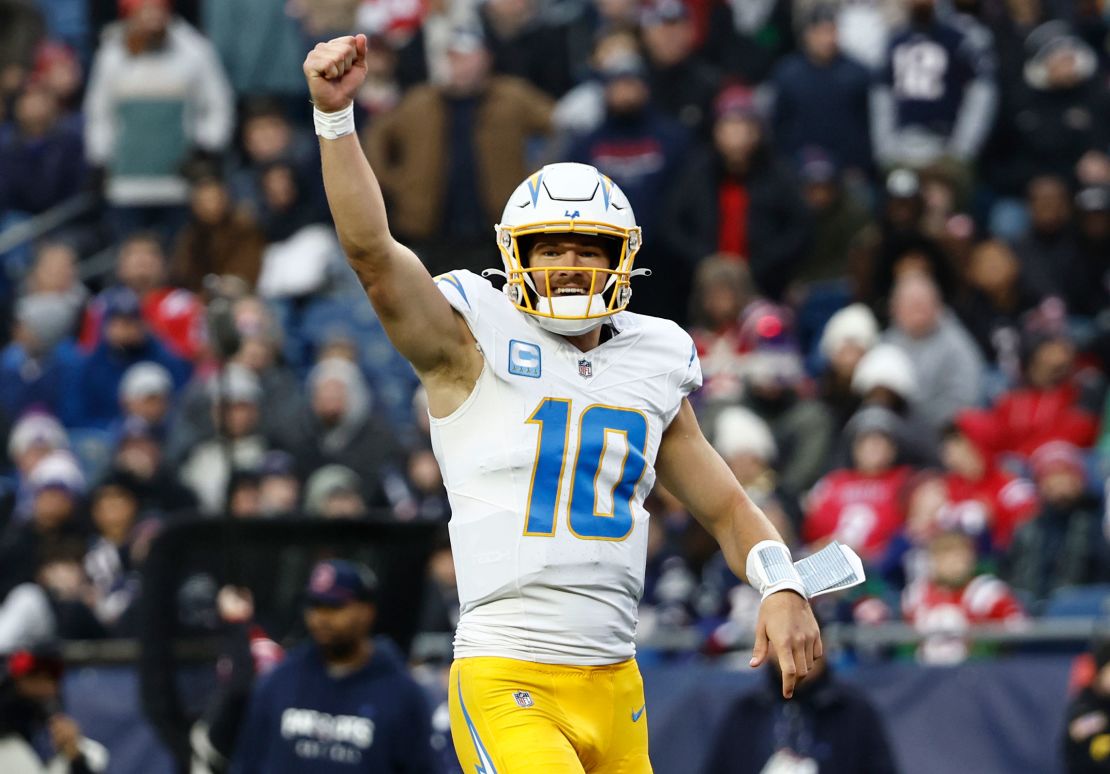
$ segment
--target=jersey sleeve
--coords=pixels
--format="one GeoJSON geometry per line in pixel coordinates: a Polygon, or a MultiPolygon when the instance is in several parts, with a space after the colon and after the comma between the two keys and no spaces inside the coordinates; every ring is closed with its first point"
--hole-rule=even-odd
{"type": "Polygon", "coordinates": [[[464,319],[485,357],[489,360],[496,350],[497,330],[495,304],[504,304],[504,295],[487,280],[469,271],[463,270],[454,270],[434,277],[434,281],[437,287],[451,305],[464,319]]]}
{"type": "Polygon", "coordinates": [[[685,374],[679,386],[682,397],[686,397],[700,388],[703,382],[703,378],[702,371],[696,345],[691,339],[689,345],[689,357],[686,366],[685,374]]]}

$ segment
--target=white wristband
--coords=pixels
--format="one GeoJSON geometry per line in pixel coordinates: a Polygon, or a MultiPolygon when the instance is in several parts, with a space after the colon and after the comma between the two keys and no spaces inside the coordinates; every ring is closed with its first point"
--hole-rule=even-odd
{"type": "Polygon", "coordinates": [[[746,562],[746,571],[748,582],[760,593],[762,600],[779,591],[791,590],[800,594],[803,598],[807,597],[802,579],[793,563],[790,551],[784,543],[772,540],[765,540],[758,543],[750,550],[746,562]]]}
{"type": "Polygon", "coordinates": [[[334,112],[323,112],[314,106],[313,115],[316,134],[325,139],[333,140],[346,135],[356,133],[353,102],[346,107],[334,112]]]}

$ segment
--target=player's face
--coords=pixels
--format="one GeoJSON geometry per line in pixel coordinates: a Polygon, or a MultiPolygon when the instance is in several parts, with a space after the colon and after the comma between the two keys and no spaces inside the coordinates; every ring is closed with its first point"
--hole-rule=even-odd
{"type": "Polygon", "coordinates": [[[559,267],[553,271],[533,273],[533,280],[540,295],[579,295],[600,292],[605,284],[606,275],[596,274],[588,269],[607,269],[611,266],[609,254],[601,238],[574,234],[544,235],[530,247],[526,263],[532,268],[559,267]]]}

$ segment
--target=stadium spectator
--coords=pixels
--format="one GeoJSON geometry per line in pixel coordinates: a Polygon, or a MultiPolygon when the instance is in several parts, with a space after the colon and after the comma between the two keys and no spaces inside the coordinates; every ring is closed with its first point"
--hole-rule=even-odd
{"type": "Polygon", "coordinates": [[[692,265],[703,256],[719,252],[741,256],[747,263],[759,292],[776,299],[788,285],[808,246],[811,226],[805,204],[797,193],[792,175],[770,150],[752,92],[744,87],[728,86],[716,97],[712,147],[693,152],[672,187],[671,207],[659,229],[669,248],[692,265]]]}
{"type": "Polygon", "coordinates": [[[972,252],[966,271],[966,289],[960,293],[953,307],[968,332],[975,340],[988,368],[988,381],[992,371],[1006,383],[1013,384],[1020,378],[1020,345],[1022,316],[1036,306],[1037,298],[1021,272],[1020,262],[1012,248],[1003,240],[991,239],[979,243],[972,252]]]}
{"type": "Polygon", "coordinates": [[[945,476],[947,500],[946,517],[972,535],[989,534],[991,547],[1003,553],[1010,545],[1014,532],[1037,513],[1038,505],[1034,489],[1030,481],[1015,476],[1002,469],[998,463],[997,438],[991,417],[982,411],[966,410],[960,412],[944,432],[941,449],[941,458],[947,472],[945,476]]]}
{"type": "Polygon", "coordinates": [[[815,5],[801,21],[801,49],[781,59],[768,83],[774,98],[771,122],[776,142],[781,151],[791,157],[798,157],[807,146],[819,148],[833,158],[851,178],[861,181],[867,177],[872,165],[868,118],[870,75],[865,67],[842,53],[839,47],[835,6],[830,3],[815,5]]]}
{"type": "MultiPolygon", "coordinates": [[[[262,403],[269,408],[260,419],[264,434],[284,447],[294,444],[298,438],[290,424],[290,418],[300,415],[305,404],[303,386],[297,376],[282,358],[282,340],[286,333],[278,323],[270,307],[255,296],[244,296],[233,301],[232,314],[240,345],[229,361],[252,371],[259,381],[263,396],[262,403]]],[[[167,440],[166,455],[171,462],[179,461],[184,453],[199,441],[212,435],[215,431],[211,406],[211,381],[217,377],[211,376],[206,380],[196,379],[184,391],[178,403],[178,410],[167,440]]]]}
{"type": "Polygon", "coordinates": [[[1095,318],[1104,310],[1110,307],[1110,262],[1107,258],[1110,254],[1110,183],[1099,186],[1087,186],[1076,195],[1078,263],[1064,274],[1065,300],[1070,313],[1095,318]]]}
{"type": "Polygon", "coordinates": [[[880,77],[871,92],[871,125],[875,159],[884,167],[899,165],[919,168],[941,162],[954,165],[962,176],[967,174],[966,167],[974,162],[993,125],[997,104],[994,54],[978,32],[962,29],[941,16],[938,0],[908,0],[909,26],[893,34],[880,77]]]}
{"type": "Polygon", "coordinates": [[[265,455],[259,468],[258,495],[260,516],[268,517],[291,516],[299,513],[301,497],[301,481],[295,471],[295,460],[289,453],[279,450],[272,450],[265,455]]]}
{"type": "Polygon", "coordinates": [[[713,425],[712,443],[746,491],[773,522],[789,544],[797,542],[789,537],[798,533],[801,520],[801,513],[796,494],[786,491],[780,485],[775,463],[778,456],[778,450],[770,427],[757,414],[741,406],[730,406],[717,415],[713,425]]]}
{"type": "Polygon", "coordinates": [[[478,12],[492,59],[492,68],[496,73],[524,79],[556,99],[573,85],[566,27],[544,16],[544,4],[538,0],[488,0],[478,6],[478,12]]]}
{"type": "MultiPolygon", "coordinates": [[[[914,363],[902,348],[888,343],[880,343],[871,348],[860,360],[852,376],[851,391],[859,396],[863,406],[879,406],[894,412],[902,421],[903,433],[901,447],[903,459],[912,464],[924,466],[937,463],[938,433],[928,422],[919,404],[919,392],[914,363]]],[[[837,460],[847,460],[847,454],[842,452],[836,455],[837,460]]]]}
{"type": "Polygon", "coordinates": [[[253,288],[258,278],[265,238],[253,219],[242,210],[234,208],[228,188],[219,171],[214,166],[197,166],[191,171],[190,200],[190,218],[177,239],[171,274],[175,285],[196,293],[203,291],[205,277],[210,274],[237,276],[249,287],[253,288]]]}
{"type": "Polygon", "coordinates": [[[1026,618],[1022,605],[1007,584],[992,575],[977,573],[978,558],[974,538],[955,526],[937,532],[928,542],[928,570],[926,576],[909,585],[902,596],[902,611],[906,620],[925,636],[918,649],[917,658],[923,663],[937,665],[961,663],[971,651],[965,635],[968,626],[992,622],[1019,626],[1026,618]]]}
{"type": "Polygon", "coordinates": [[[649,86],[655,102],[659,109],[681,123],[693,134],[707,134],[712,121],[712,105],[719,87],[720,74],[703,61],[695,47],[696,30],[689,10],[682,0],[654,0],[645,7],[641,17],[641,32],[648,64],[649,86]]]}
{"type": "Polygon", "coordinates": [[[252,371],[238,364],[229,364],[223,373],[210,381],[208,386],[213,425],[217,428],[217,437],[201,440],[188,452],[179,468],[178,474],[181,481],[196,494],[202,514],[212,516],[222,513],[227,505],[226,499],[234,470],[252,470],[258,467],[271,444],[260,428],[262,391],[257,377],[252,371]]]}
{"type": "Polygon", "coordinates": [[[12,123],[0,127],[0,217],[11,211],[32,215],[42,213],[81,192],[87,172],[80,126],[77,120],[64,114],[56,96],[43,83],[31,81],[15,99],[12,123]]]}
{"type": "Polygon", "coordinates": [[[44,650],[33,651],[21,650],[8,655],[0,682],[0,769],[9,774],[97,774],[108,770],[109,752],[103,745],[84,736],[79,725],[61,709],[63,664],[55,654],[44,650]]]}
{"type": "Polygon", "coordinates": [[[238,468],[232,470],[228,483],[225,498],[227,516],[233,519],[250,519],[259,518],[264,515],[261,508],[260,485],[261,478],[257,468],[238,468]]]}
{"type": "Polygon", "coordinates": [[[1025,43],[1027,55],[1022,77],[999,124],[1001,133],[993,179],[1000,193],[1017,197],[1035,177],[1052,176],[1074,183],[1080,159],[1091,151],[1105,151],[1110,145],[1110,101],[1098,76],[1098,61],[1095,51],[1072,32],[1066,20],[1058,19],[1041,25],[1030,33],[1025,43]]]}
{"type": "Polygon", "coordinates": [[[1065,272],[1081,270],[1074,230],[1074,216],[1072,200],[1066,180],[1052,176],[1039,176],[1032,179],[1026,189],[1030,224],[1029,229],[1014,245],[1021,264],[1021,272],[1042,297],[1050,296],[1065,297],[1065,272]]]}
{"type": "Polygon", "coordinates": [[[76,311],[67,298],[57,293],[38,293],[20,297],[15,304],[14,327],[10,343],[0,351],[0,407],[8,416],[18,417],[28,410],[35,409],[57,414],[62,410],[66,387],[64,383],[79,353],[67,338],[72,331],[76,311]]]}
{"type": "Polygon", "coordinates": [[[239,97],[262,94],[275,96],[290,104],[307,97],[301,67],[305,46],[300,29],[287,4],[278,4],[265,0],[219,0],[203,3],[203,30],[218,54],[235,94],[239,97]],[[243,34],[247,30],[266,30],[266,34],[243,34]]]}
{"type": "Polygon", "coordinates": [[[293,163],[279,159],[264,165],[260,175],[262,201],[258,222],[267,243],[261,259],[261,268],[257,281],[257,291],[261,297],[294,303],[316,293],[324,292],[335,275],[342,253],[331,226],[325,225],[326,217],[312,205],[312,186],[293,163]]]}
{"type": "Polygon", "coordinates": [[[432,721],[421,690],[406,672],[402,655],[389,640],[369,637],[376,619],[377,583],[366,566],[341,560],[329,560],[315,565],[308,584],[304,617],[311,641],[290,651],[280,665],[256,683],[236,747],[231,771],[235,774],[271,774],[346,771],[428,773],[439,771],[430,743],[432,721]]]}
{"type": "Polygon", "coordinates": [[[173,394],[173,377],[165,367],[153,362],[141,362],[130,367],[124,374],[119,386],[119,397],[122,411],[121,418],[123,422],[132,417],[137,417],[149,427],[151,432],[157,435],[164,435],[167,429],[173,394]]]}
{"type": "Polygon", "coordinates": [[[87,354],[80,357],[70,370],[63,398],[63,418],[69,427],[106,429],[122,416],[119,395],[120,385],[127,370],[137,363],[150,362],[162,365],[172,376],[176,389],[185,385],[191,371],[190,364],[169,351],[150,331],[143,317],[139,298],[129,287],[117,287],[103,293],[102,340],[87,354]]]}
{"type": "Polygon", "coordinates": [[[240,728],[246,713],[251,691],[256,679],[267,674],[284,659],[285,652],[256,621],[253,595],[250,590],[242,587],[225,586],[219,590],[216,601],[218,613],[227,631],[221,657],[220,685],[200,720],[194,724],[190,737],[193,774],[225,774],[229,769],[240,728]]]}
{"type": "Polygon", "coordinates": [[[885,551],[889,542],[902,525],[904,518],[897,495],[910,476],[910,468],[896,464],[902,425],[897,415],[884,408],[873,406],[862,409],[848,424],[845,433],[851,440],[852,467],[833,471],[821,479],[809,494],[805,507],[802,535],[804,541],[817,549],[830,540],[836,540],[855,549],[865,561],[877,560],[885,551]]]}
{"type": "Polygon", "coordinates": [[[179,168],[192,151],[221,153],[231,140],[234,116],[232,93],[218,58],[210,43],[183,19],[172,15],[170,0],[123,0],[119,7],[125,19],[104,32],[93,63],[84,103],[86,152],[90,163],[104,170],[105,195],[118,239],[139,228],[156,228],[167,240],[182,223],[189,190],[179,168]]]}
{"type": "Polygon", "coordinates": [[[457,625],[459,616],[459,602],[455,567],[449,541],[445,535],[438,538],[428,562],[428,575],[421,610],[421,620],[420,631],[453,634],[457,625]]]}
{"type": "MultiPolygon", "coordinates": [[[[138,232],[131,235],[119,245],[115,274],[119,284],[132,290],[140,299],[142,316],[152,334],[175,355],[192,361],[197,356],[203,344],[204,307],[197,295],[167,283],[168,268],[160,239],[150,232],[138,232]]],[[[87,350],[92,350],[100,339],[108,294],[103,292],[88,306],[80,337],[81,346],[87,350]]]]}
{"type": "Polygon", "coordinates": [[[330,464],[317,469],[307,480],[305,486],[305,513],[309,516],[327,519],[360,519],[368,516],[369,510],[362,493],[364,488],[361,477],[352,469],[336,464],[330,464]]]}
{"type": "Polygon", "coordinates": [[[624,27],[609,27],[599,30],[588,58],[589,70],[584,75],[582,81],[560,98],[553,111],[552,120],[559,135],[558,142],[560,152],[552,155],[562,157],[561,148],[571,138],[593,132],[605,117],[605,90],[601,73],[617,62],[640,54],[640,43],[634,31],[624,27]]]}
{"type": "Polygon", "coordinates": [[[712,743],[709,762],[703,770],[705,774],[769,774],[773,772],[833,771],[842,773],[893,774],[899,769],[880,713],[862,694],[836,677],[825,659],[818,660],[791,700],[784,700],[776,687],[780,676],[776,658],[772,658],[764,672],[764,684],[741,696],[729,709],[712,743]]]}
{"type": "Polygon", "coordinates": [[[737,402],[743,395],[743,363],[745,353],[740,336],[742,314],[754,298],[754,288],[746,265],[735,256],[710,255],[699,262],[694,277],[694,285],[690,306],[691,335],[694,340],[702,366],[703,386],[695,395],[695,402],[701,407],[717,404],[729,404],[737,402]]]}
{"type": "Polygon", "coordinates": [[[1087,384],[1076,371],[1076,344],[1062,324],[1061,311],[1058,303],[1046,303],[1033,312],[1026,322],[1022,342],[1023,382],[998,398],[990,410],[999,440],[999,449],[1027,457],[1036,449],[1050,440],[1066,440],[1081,448],[1089,448],[1095,441],[1097,422],[1093,401],[1098,385],[1087,384]]]}
{"type": "Polygon", "coordinates": [[[1036,517],[1017,527],[1007,560],[1007,581],[1037,602],[1045,602],[1057,589],[1106,582],[1110,577],[1110,548],[1102,528],[1102,514],[1098,500],[1087,490],[1084,460],[1079,449],[1065,441],[1051,441],[1034,451],[1030,460],[1042,505],[1036,517]]]}
{"type": "Polygon", "coordinates": [[[1091,682],[1069,701],[1066,713],[1066,723],[1061,745],[1067,774],[1101,774],[1107,770],[1107,757],[1101,753],[1110,742],[1110,667],[1110,644],[1104,640],[1096,644],[1093,650],[1095,674],[1091,682]]]}
{"type": "Polygon", "coordinates": [[[95,533],[88,551],[84,558],[84,567],[93,587],[92,602],[94,613],[106,630],[117,636],[137,633],[139,629],[138,621],[129,620],[134,614],[132,607],[139,593],[138,562],[136,544],[138,522],[141,516],[140,483],[131,475],[122,472],[111,474],[99,482],[89,496],[89,508],[95,533]]]}
{"type": "Polygon", "coordinates": [[[86,489],[85,479],[75,460],[68,452],[56,451],[41,458],[30,472],[28,483],[31,497],[31,510],[28,520],[9,524],[0,535],[0,598],[5,597],[16,585],[34,581],[42,559],[49,552],[66,543],[83,542],[85,533],[78,519],[78,511],[86,489]]]}
{"type": "Polygon", "coordinates": [[[794,31],[790,22],[790,3],[783,0],[759,0],[755,2],[737,2],[714,3],[709,13],[708,30],[704,47],[708,60],[721,71],[732,74],[748,85],[765,82],[777,60],[794,47],[794,31]]]}
{"type": "Polygon", "coordinates": [[[982,395],[982,358],[973,340],[956,318],[943,304],[937,285],[928,277],[914,273],[908,273],[896,280],[891,299],[892,326],[883,335],[883,340],[904,350],[913,362],[918,402],[925,419],[934,430],[939,430],[962,408],[977,405],[982,395]]]}
{"type": "Polygon", "coordinates": [[[262,182],[263,174],[272,163],[283,161],[293,165],[296,179],[305,186],[313,214],[322,214],[324,194],[320,175],[319,154],[311,138],[296,130],[280,104],[266,97],[251,97],[244,105],[239,130],[242,151],[228,179],[228,185],[236,206],[242,207],[258,221],[265,209],[262,182]]]}
{"type": "Polygon", "coordinates": [[[194,511],[198,501],[193,492],[178,481],[175,473],[165,458],[164,447],[164,434],[157,431],[139,416],[131,416],[124,419],[118,428],[111,460],[106,475],[124,475],[129,477],[139,499],[140,514],[165,517],[194,511]]]}
{"type": "Polygon", "coordinates": [[[363,501],[370,506],[382,505],[386,500],[384,481],[387,467],[395,466],[401,451],[382,421],[374,414],[372,397],[358,366],[348,360],[332,357],[320,361],[311,371],[307,380],[310,408],[301,419],[303,436],[306,440],[293,449],[300,475],[305,479],[312,472],[327,464],[339,464],[356,472],[361,480],[363,501]]]}
{"type": "MultiPolygon", "coordinates": [[[[564,156],[568,160],[592,165],[622,188],[642,223],[656,222],[663,216],[668,182],[677,176],[688,147],[689,134],[683,125],[661,112],[651,93],[646,65],[637,53],[606,59],[600,73],[604,86],[605,116],[597,128],[573,141],[564,156]]],[[[669,289],[658,284],[642,283],[637,291],[637,308],[643,313],[660,314],[681,321],[686,310],[674,300],[685,297],[690,281],[690,265],[677,262],[665,240],[647,238],[637,258],[637,265],[667,272],[669,289]]]]}
{"type": "Polygon", "coordinates": [[[889,297],[894,284],[903,271],[918,271],[930,275],[937,284],[944,298],[952,297],[955,283],[950,266],[938,243],[926,231],[926,208],[924,176],[906,168],[898,168],[889,173],[885,182],[885,191],[880,220],[880,238],[875,250],[874,266],[860,294],[862,299],[871,303],[874,311],[882,317],[888,313],[889,297]]]}
{"type": "Polygon", "coordinates": [[[31,503],[29,483],[30,472],[41,459],[53,451],[69,449],[69,441],[65,428],[50,414],[32,410],[15,423],[7,437],[7,457],[11,462],[14,476],[11,485],[11,491],[5,492],[4,519],[0,520],[0,529],[11,518],[24,519],[29,515],[31,503]]]}
{"type": "Polygon", "coordinates": [[[839,297],[854,297],[868,286],[867,275],[872,269],[879,234],[877,224],[869,212],[845,188],[845,172],[835,158],[814,146],[808,146],[800,152],[799,177],[802,195],[813,216],[814,230],[812,242],[794,273],[790,297],[799,299],[795,303],[803,303],[809,294],[822,290],[827,297],[834,289],[839,297]]]}
{"type": "Polygon", "coordinates": [[[413,244],[433,275],[452,268],[480,269],[488,265],[491,241],[484,225],[496,221],[507,198],[525,173],[529,139],[550,132],[552,105],[550,98],[528,83],[509,76],[491,74],[491,56],[482,37],[472,30],[458,29],[452,32],[448,48],[449,80],[443,85],[426,84],[410,90],[397,108],[374,123],[366,137],[366,150],[390,207],[390,221],[399,238],[413,244]]]}
{"type": "Polygon", "coordinates": [[[743,364],[745,389],[744,404],[767,422],[772,430],[781,460],[777,468],[779,486],[791,497],[798,497],[810,488],[827,468],[827,459],[833,444],[833,420],[821,402],[807,395],[807,381],[794,330],[790,309],[765,302],[754,302],[744,313],[739,334],[742,350],[746,352],[743,364]]]}
{"type": "Polygon", "coordinates": [[[41,12],[31,0],[4,0],[0,5],[0,32],[0,71],[6,71],[10,68],[15,71],[15,77],[7,76],[15,81],[25,73],[31,62],[35,46],[41,40],[44,30],[44,22],[41,12]]]}
{"type": "Polygon", "coordinates": [[[852,388],[855,371],[864,357],[879,341],[878,322],[867,306],[861,303],[856,303],[838,311],[826,323],[819,342],[819,350],[825,364],[820,383],[820,396],[831,413],[836,431],[840,431],[859,407],[861,398],[852,388]]]}

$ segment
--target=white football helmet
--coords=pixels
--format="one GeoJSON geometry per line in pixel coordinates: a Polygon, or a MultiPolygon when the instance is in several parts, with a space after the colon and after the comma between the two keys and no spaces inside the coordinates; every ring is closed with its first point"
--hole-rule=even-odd
{"type": "MultiPolygon", "coordinates": [[[[633,263],[642,243],[641,232],[627,198],[611,180],[592,166],[575,163],[548,164],[520,184],[510,197],[496,230],[498,247],[503,261],[506,295],[519,310],[533,316],[543,328],[562,335],[577,335],[591,330],[626,308],[631,297],[631,276],[651,273],[646,270],[632,271],[633,263]],[[609,268],[557,267],[531,268],[525,265],[526,255],[522,255],[519,239],[532,235],[556,233],[588,234],[612,238],[620,248],[609,268]],[[569,271],[592,273],[589,293],[578,296],[554,296],[551,291],[551,271],[569,271]],[[536,283],[543,283],[546,293],[538,292],[536,283]]],[[[502,274],[492,268],[483,274],[502,274]]]]}

